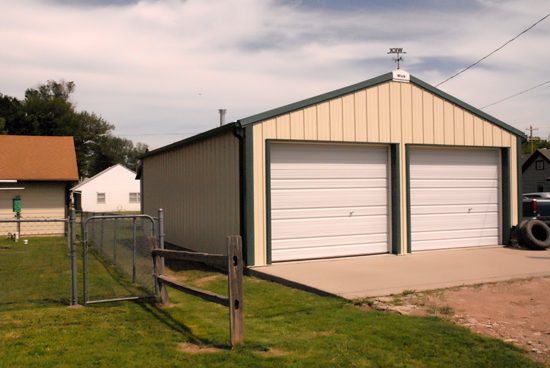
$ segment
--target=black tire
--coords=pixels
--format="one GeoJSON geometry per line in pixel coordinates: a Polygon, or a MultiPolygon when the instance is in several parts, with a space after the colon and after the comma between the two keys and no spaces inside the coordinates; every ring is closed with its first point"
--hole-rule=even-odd
{"type": "Polygon", "coordinates": [[[543,222],[539,220],[533,219],[527,222],[520,230],[522,245],[530,249],[535,250],[546,250],[550,245],[550,228],[543,222]]]}
{"type": "Polygon", "coordinates": [[[518,226],[517,225],[515,233],[516,237],[517,243],[519,246],[523,246],[524,242],[522,236],[522,230],[529,221],[530,220],[522,220],[518,226]]]}

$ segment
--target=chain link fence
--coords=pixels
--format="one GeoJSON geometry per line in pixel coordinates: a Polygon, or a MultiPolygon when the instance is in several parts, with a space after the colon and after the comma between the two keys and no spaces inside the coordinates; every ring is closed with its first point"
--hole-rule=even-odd
{"type": "Polygon", "coordinates": [[[39,217],[20,217],[19,219],[14,216],[13,218],[5,219],[0,219],[0,236],[10,238],[15,241],[16,236],[20,238],[25,237],[48,236],[66,236],[68,230],[67,219],[54,219],[39,217]]]}
{"type": "Polygon", "coordinates": [[[107,301],[135,299],[154,296],[156,292],[155,280],[153,270],[153,261],[151,251],[152,242],[156,242],[158,231],[158,219],[145,215],[124,215],[108,213],[93,213],[83,212],[80,217],[84,260],[84,304],[107,301]]]}

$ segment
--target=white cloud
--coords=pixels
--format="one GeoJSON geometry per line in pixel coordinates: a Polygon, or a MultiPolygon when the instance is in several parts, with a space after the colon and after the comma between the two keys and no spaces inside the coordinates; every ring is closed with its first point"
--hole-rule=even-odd
{"type": "MultiPolygon", "coordinates": [[[[377,76],[396,68],[387,53],[388,47],[404,47],[407,53],[402,67],[421,79],[433,85],[484,56],[525,29],[550,11],[550,5],[541,0],[528,0],[520,2],[492,1],[463,2],[461,6],[434,1],[418,2],[418,8],[401,7],[399,2],[360,2],[360,8],[337,11],[313,6],[309,3],[251,0],[172,0],[142,1],[120,6],[74,6],[28,0],[0,0],[0,71],[0,93],[22,98],[25,89],[48,80],[61,78],[76,81],[78,108],[98,113],[117,127],[115,134],[199,132],[215,127],[218,121],[217,108],[227,108],[228,122],[377,76]]],[[[550,79],[545,66],[550,52],[545,45],[550,34],[549,18],[478,66],[442,85],[441,89],[475,106],[480,107],[550,79]]],[[[488,113],[522,130],[529,124],[540,127],[541,136],[550,132],[549,112],[546,103],[550,87],[546,86],[488,109],[488,113]]],[[[178,140],[183,136],[130,136],[135,141],[142,141],[156,147],[178,140]]]]}

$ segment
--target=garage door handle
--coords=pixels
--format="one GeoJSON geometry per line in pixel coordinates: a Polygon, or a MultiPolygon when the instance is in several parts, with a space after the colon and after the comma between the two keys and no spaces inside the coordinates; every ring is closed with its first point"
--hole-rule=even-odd
{"type": "Polygon", "coordinates": [[[354,212],[355,211],[350,211],[350,216],[352,216],[354,212]]]}

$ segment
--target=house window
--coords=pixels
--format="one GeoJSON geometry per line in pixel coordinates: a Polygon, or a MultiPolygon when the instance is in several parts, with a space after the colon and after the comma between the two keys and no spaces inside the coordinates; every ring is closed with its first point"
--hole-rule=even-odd
{"type": "Polygon", "coordinates": [[[536,161],[536,170],[544,170],[544,161],[540,160],[538,161],[536,161]]]}
{"type": "Polygon", "coordinates": [[[105,204],[106,202],[106,198],[105,193],[97,193],[97,203],[100,204],[105,204]]]}
{"type": "Polygon", "coordinates": [[[139,203],[140,201],[140,193],[129,193],[129,202],[132,203],[139,203]]]}

